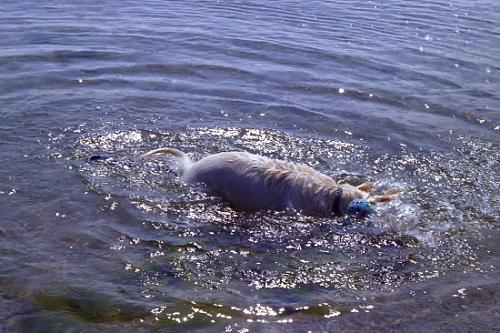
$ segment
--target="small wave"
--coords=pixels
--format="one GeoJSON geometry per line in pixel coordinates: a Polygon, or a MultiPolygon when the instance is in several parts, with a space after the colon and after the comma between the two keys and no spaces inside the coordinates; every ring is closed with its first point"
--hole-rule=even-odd
{"type": "MultiPolygon", "coordinates": [[[[145,130],[112,130],[106,126],[100,129],[67,129],[62,137],[58,137],[63,156],[74,163],[101,150],[113,158],[108,162],[76,163],[77,172],[93,191],[100,196],[111,199],[107,209],[120,215],[135,231],[131,233],[119,226],[110,226],[147,249],[159,264],[167,260],[178,276],[200,287],[220,289],[232,283],[257,289],[293,289],[304,285],[333,288],[348,291],[390,288],[412,281],[421,281],[459,269],[466,269],[477,260],[476,250],[469,243],[469,239],[481,235],[482,230],[493,227],[488,221],[497,213],[490,207],[495,207],[494,171],[487,171],[473,181],[469,178],[478,161],[492,164],[492,145],[465,140],[458,152],[425,154],[404,149],[397,155],[376,156],[363,147],[346,142],[315,138],[306,138],[270,130],[247,128],[191,128],[175,132],[165,132],[145,130]],[[378,208],[376,216],[366,221],[310,217],[282,212],[243,213],[234,211],[222,201],[206,195],[200,189],[184,186],[172,171],[172,161],[136,161],[135,156],[156,146],[174,146],[182,148],[197,158],[213,152],[228,150],[245,150],[276,158],[308,163],[321,171],[345,179],[367,179],[378,180],[377,192],[399,186],[405,193],[394,203],[378,208]],[[75,140],[68,151],[63,145],[71,136],[75,140]],[[469,151],[472,158],[464,160],[460,149],[469,151]],[[164,254],[156,257],[158,243],[164,254]],[[148,226],[141,232],[134,223],[148,226]]],[[[134,247],[132,240],[124,247],[134,247]]]]}

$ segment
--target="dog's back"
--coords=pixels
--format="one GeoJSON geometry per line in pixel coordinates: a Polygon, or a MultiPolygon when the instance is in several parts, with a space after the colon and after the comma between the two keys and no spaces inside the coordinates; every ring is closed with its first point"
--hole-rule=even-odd
{"type": "Polygon", "coordinates": [[[192,164],[182,176],[183,180],[189,183],[203,183],[230,202],[235,207],[247,210],[270,209],[280,210],[288,208],[293,208],[307,213],[326,214],[331,213],[332,195],[337,186],[333,179],[316,171],[308,166],[281,161],[242,152],[225,152],[208,156],[192,164]]]}

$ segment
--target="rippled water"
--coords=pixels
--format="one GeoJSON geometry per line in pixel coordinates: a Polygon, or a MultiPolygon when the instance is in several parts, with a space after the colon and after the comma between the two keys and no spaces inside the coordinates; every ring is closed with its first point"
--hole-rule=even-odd
{"type": "Polygon", "coordinates": [[[500,326],[499,193],[500,67],[500,3],[491,0],[406,2],[346,1],[111,1],[3,2],[0,14],[0,235],[0,332],[269,332],[446,331],[495,332],[500,326]],[[178,181],[174,159],[139,160],[137,155],[160,146],[175,146],[198,158],[220,151],[241,150],[307,164],[329,175],[355,183],[367,180],[377,181],[376,192],[398,187],[406,191],[397,201],[379,208],[369,219],[308,217],[288,212],[237,213],[221,200],[178,181]],[[95,154],[108,159],[88,161],[95,154]]]}

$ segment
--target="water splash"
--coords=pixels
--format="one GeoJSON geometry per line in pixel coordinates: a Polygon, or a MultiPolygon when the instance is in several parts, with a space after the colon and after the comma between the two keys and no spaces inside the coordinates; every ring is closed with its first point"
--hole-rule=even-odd
{"type": "MultiPolygon", "coordinates": [[[[484,229],[493,228],[499,212],[494,209],[498,205],[495,162],[498,158],[498,149],[494,144],[463,137],[457,138],[458,148],[446,153],[416,153],[403,145],[397,154],[377,154],[355,143],[316,137],[301,137],[271,130],[248,128],[189,128],[174,132],[140,130],[89,129],[65,129],[65,134],[51,137],[51,154],[67,162],[92,190],[103,198],[110,210],[125,210],[131,223],[141,227],[134,235],[125,232],[111,248],[124,253],[137,246],[146,251],[143,259],[130,262],[123,268],[141,276],[143,297],[161,303],[164,293],[169,291],[172,275],[189,285],[190,292],[210,290],[225,294],[231,290],[247,294],[250,290],[263,291],[298,290],[307,285],[309,291],[298,297],[298,302],[310,306],[306,296],[319,288],[348,294],[384,290],[393,290],[408,283],[432,279],[457,270],[485,270],[479,263],[478,250],[470,241],[482,236],[484,229]],[[376,193],[399,186],[405,193],[395,202],[378,208],[375,216],[366,220],[309,217],[289,212],[269,212],[246,213],[234,211],[218,198],[207,195],[201,189],[181,184],[175,173],[175,159],[140,160],[136,158],[140,153],[159,146],[172,146],[180,148],[196,158],[220,151],[244,150],[269,156],[308,164],[336,178],[356,182],[368,179],[377,181],[376,193]],[[101,151],[113,158],[95,163],[86,163],[83,158],[101,151]],[[164,275],[159,267],[168,267],[168,274],[164,275]]],[[[227,313],[213,310],[169,312],[160,306],[153,315],[163,320],[184,323],[202,315],[210,320],[228,319],[234,316],[255,320],[274,321],[269,313],[259,316],[247,308],[236,310],[225,304],[227,313]]],[[[324,316],[336,316],[367,304],[359,303],[350,308],[330,307],[324,316]]],[[[274,322],[288,320],[280,314],[274,322]]]]}

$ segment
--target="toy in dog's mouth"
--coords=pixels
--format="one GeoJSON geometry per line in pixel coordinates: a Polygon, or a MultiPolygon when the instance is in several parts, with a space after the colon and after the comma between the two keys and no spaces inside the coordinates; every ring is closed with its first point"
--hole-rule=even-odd
{"type": "Polygon", "coordinates": [[[366,216],[370,214],[374,211],[371,205],[367,200],[363,199],[355,199],[357,200],[352,200],[349,204],[347,208],[347,214],[355,214],[359,216],[366,216]]]}

